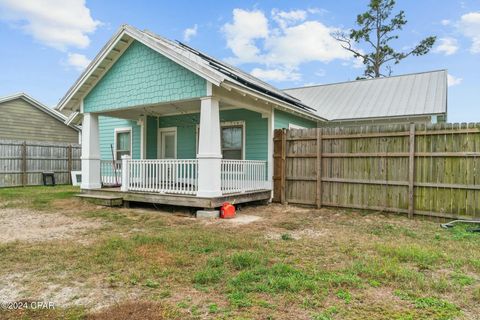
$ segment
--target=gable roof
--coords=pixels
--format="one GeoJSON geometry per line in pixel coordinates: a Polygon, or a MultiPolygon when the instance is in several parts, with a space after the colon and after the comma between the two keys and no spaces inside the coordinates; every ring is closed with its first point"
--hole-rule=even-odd
{"type": "Polygon", "coordinates": [[[330,120],[347,120],[392,117],[444,114],[447,112],[447,70],[442,70],[403,75],[382,78],[361,80],[314,86],[287,89],[283,90],[316,110],[316,113],[330,120]]]}
{"type": "Polygon", "coordinates": [[[104,47],[66,94],[60,101],[57,107],[58,110],[66,109],[77,112],[82,99],[115,62],[134,40],[138,41],[202,77],[215,85],[244,89],[259,95],[281,106],[319,120],[324,120],[321,116],[314,112],[315,110],[306,105],[296,98],[262,81],[235,67],[211,57],[180,42],[174,42],[148,31],[143,31],[128,25],[123,25],[104,47]]]}
{"type": "MultiPolygon", "coordinates": [[[[25,93],[24,92],[13,94],[8,96],[0,97],[0,104],[14,100],[21,99],[25,101],[29,104],[43,112],[56,119],[64,124],[67,118],[62,114],[56,110],[48,107],[32,97],[25,93]]],[[[78,131],[80,131],[79,127],[72,125],[67,125],[70,127],[78,131]]]]}

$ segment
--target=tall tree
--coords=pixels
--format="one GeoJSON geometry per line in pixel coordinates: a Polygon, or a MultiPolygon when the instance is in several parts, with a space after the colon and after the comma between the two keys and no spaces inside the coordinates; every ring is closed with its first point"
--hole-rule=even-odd
{"type": "Polygon", "coordinates": [[[371,0],[368,6],[368,11],[357,16],[356,23],[359,27],[358,29],[351,29],[347,35],[345,32],[339,32],[333,35],[341,44],[343,48],[353,53],[355,58],[361,58],[365,67],[364,74],[364,78],[375,78],[392,75],[392,71],[391,64],[397,64],[410,55],[419,56],[427,54],[434,44],[436,40],[436,36],[429,36],[421,41],[410,51],[403,52],[397,51],[389,45],[391,42],[399,38],[397,31],[402,29],[407,22],[404,11],[402,10],[391,18],[392,12],[395,6],[395,0],[371,0]],[[366,53],[354,44],[366,44],[370,52],[366,53]]]}

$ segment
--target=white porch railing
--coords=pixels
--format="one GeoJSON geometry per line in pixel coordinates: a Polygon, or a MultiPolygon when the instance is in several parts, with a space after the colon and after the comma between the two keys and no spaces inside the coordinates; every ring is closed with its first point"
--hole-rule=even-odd
{"type": "Polygon", "coordinates": [[[247,192],[252,191],[270,189],[270,184],[267,178],[267,161],[247,160],[221,160],[221,189],[223,194],[247,192]]]}
{"type": "Polygon", "coordinates": [[[156,159],[154,160],[128,160],[128,190],[136,191],[181,194],[196,194],[198,183],[198,161],[195,159],[156,159]]]}
{"type": "MultiPolygon", "coordinates": [[[[124,180],[128,181],[127,184],[122,186],[122,191],[133,191],[157,193],[164,193],[194,195],[198,192],[198,159],[168,159],[134,160],[124,160],[127,165],[123,173],[124,180]]],[[[245,160],[221,160],[221,190],[223,194],[227,194],[240,193],[261,190],[267,190],[271,188],[270,183],[267,178],[267,161],[245,160]]],[[[102,183],[105,182],[115,183],[111,161],[102,161],[102,183]]],[[[122,169],[120,165],[117,170],[118,181],[121,182],[122,169]]]]}
{"type": "Polygon", "coordinates": [[[122,176],[122,162],[119,160],[112,162],[112,160],[101,160],[100,164],[100,168],[101,180],[102,185],[107,186],[120,185],[122,176]]]}

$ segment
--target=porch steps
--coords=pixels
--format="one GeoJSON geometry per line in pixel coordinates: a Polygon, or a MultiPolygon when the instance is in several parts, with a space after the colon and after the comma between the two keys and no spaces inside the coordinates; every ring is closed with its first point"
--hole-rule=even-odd
{"type": "Polygon", "coordinates": [[[121,206],[123,205],[123,197],[108,195],[102,195],[82,194],[81,194],[74,195],[79,198],[84,199],[95,204],[112,207],[121,206]]]}

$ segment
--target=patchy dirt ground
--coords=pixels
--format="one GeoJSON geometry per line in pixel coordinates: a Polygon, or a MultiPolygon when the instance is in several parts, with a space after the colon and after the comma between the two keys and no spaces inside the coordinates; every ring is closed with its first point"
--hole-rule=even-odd
{"type": "Polygon", "coordinates": [[[87,220],[79,218],[67,216],[61,213],[44,213],[23,208],[5,209],[0,209],[0,243],[6,243],[16,241],[22,241],[33,242],[59,240],[76,238],[82,242],[81,235],[89,231],[102,227],[103,222],[97,221],[87,220]]]}
{"type": "Polygon", "coordinates": [[[25,301],[52,301],[57,309],[44,311],[24,310],[0,312],[0,319],[221,319],[476,319],[480,313],[480,237],[461,227],[443,231],[435,221],[409,220],[401,216],[345,210],[314,209],[273,204],[266,206],[243,206],[233,220],[201,220],[193,218],[187,211],[168,207],[106,208],[88,204],[72,197],[75,189],[31,189],[8,190],[7,196],[0,189],[0,302],[25,301]]]}

